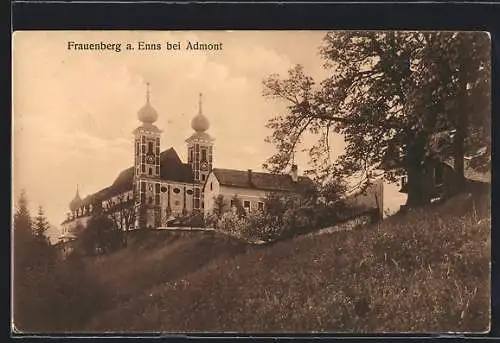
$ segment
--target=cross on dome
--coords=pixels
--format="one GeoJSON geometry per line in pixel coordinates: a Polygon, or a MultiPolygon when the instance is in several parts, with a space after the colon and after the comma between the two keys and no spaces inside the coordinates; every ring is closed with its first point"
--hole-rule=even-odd
{"type": "Polygon", "coordinates": [[[200,91],[199,96],[199,114],[202,114],[202,94],[200,91]]]}
{"type": "Polygon", "coordinates": [[[150,103],[150,83],[148,82],[146,82],[146,88],[147,86],[146,93],[146,102],[149,103],[150,103]]]}

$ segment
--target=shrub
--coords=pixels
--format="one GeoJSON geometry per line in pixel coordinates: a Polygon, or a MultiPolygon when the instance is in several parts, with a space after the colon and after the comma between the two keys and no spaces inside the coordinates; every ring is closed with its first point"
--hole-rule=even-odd
{"type": "Polygon", "coordinates": [[[230,212],[225,212],[217,222],[217,229],[223,232],[234,236],[241,237],[243,232],[246,230],[246,222],[245,217],[239,217],[236,213],[230,212]]]}
{"type": "Polygon", "coordinates": [[[217,214],[212,214],[207,216],[206,216],[204,220],[204,226],[207,227],[211,228],[215,228],[217,227],[217,223],[219,219],[217,214]]]}

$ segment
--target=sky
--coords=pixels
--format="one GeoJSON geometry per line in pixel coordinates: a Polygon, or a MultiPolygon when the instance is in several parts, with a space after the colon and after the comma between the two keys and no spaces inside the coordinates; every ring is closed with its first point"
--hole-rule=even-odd
{"type": "MultiPolygon", "coordinates": [[[[322,31],[45,31],[15,32],[13,44],[13,196],[15,201],[22,188],[26,191],[33,214],[39,205],[43,206],[50,222],[58,229],[68,210],[68,205],[75,195],[77,184],[82,198],[108,186],[120,172],[133,164],[133,131],[140,123],[137,118],[137,111],[145,104],[146,82],[150,82],[151,102],[160,115],[156,124],[163,131],[161,143],[162,150],[174,147],[183,161],[186,161],[186,146],[184,141],[192,132],[190,121],[198,112],[198,93],[203,93],[203,112],[210,122],[209,134],[215,138],[214,167],[261,171],[263,162],[274,153],[274,147],[263,140],[272,132],[265,128],[267,120],[287,110],[285,103],[262,97],[262,80],[274,72],[285,76],[288,69],[297,64],[302,64],[306,73],[319,82],[329,75],[323,68],[318,49],[326,32],[322,31]],[[68,50],[69,41],[77,43],[122,43],[122,52],[68,50]],[[185,50],[188,41],[204,43],[222,43],[222,50],[216,51],[185,50]],[[139,42],[162,44],[162,50],[137,50],[139,42]],[[182,50],[165,50],[167,43],[181,42],[182,50]],[[136,47],[133,51],[124,50],[126,42],[136,47]]],[[[396,210],[405,198],[397,192],[397,185],[385,185],[384,207],[396,210]]],[[[331,141],[333,157],[342,153],[345,145],[342,136],[332,134],[331,141]]],[[[307,169],[307,155],[299,153],[296,159],[301,170],[307,169]]]]}

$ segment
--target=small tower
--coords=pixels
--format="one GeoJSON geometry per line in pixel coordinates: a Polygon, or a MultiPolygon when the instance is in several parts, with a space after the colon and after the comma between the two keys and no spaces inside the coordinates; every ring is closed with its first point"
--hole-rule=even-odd
{"type": "Polygon", "coordinates": [[[203,201],[202,187],[208,175],[212,169],[213,163],[213,144],[214,140],[206,131],[210,128],[210,123],[203,113],[202,104],[202,93],[199,94],[198,114],[192,119],[191,124],[192,129],[195,131],[186,141],[188,150],[188,163],[191,167],[193,172],[193,177],[195,184],[194,205],[194,210],[202,210],[204,206],[203,201]]]}
{"type": "Polygon", "coordinates": [[[160,186],[159,182],[160,174],[160,136],[162,132],[154,123],[158,117],[158,113],[152,105],[151,106],[149,83],[147,83],[146,98],[146,104],[138,111],[137,118],[143,123],[133,131],[134,135],[134,189],[136,204],[136,227],[143,228],[149,227],[154,228],[160,225],[160,186]]]}
{"type": "Polygon", "coordinates": [[[70,202],[69,207],[70,211],[73,216],[77,216],[78,212],[77,214],[78,209],[82,206],[83,202],[79,194],[79,188],[77,184],[76,189],[76,194],[73,200],[70,202]]]}

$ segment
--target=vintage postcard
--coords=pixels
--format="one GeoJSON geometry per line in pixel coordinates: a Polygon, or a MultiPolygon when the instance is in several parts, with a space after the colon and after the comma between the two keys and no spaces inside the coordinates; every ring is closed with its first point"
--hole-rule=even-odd
{"type": "Polygon", "coordinates": [[[491,44],[488,32],[386,31],[20,31],[13,34],[13,214],[12,333],[286,333],[424,333],[484,333],[490,329],[491,165],[491,44]]]}

